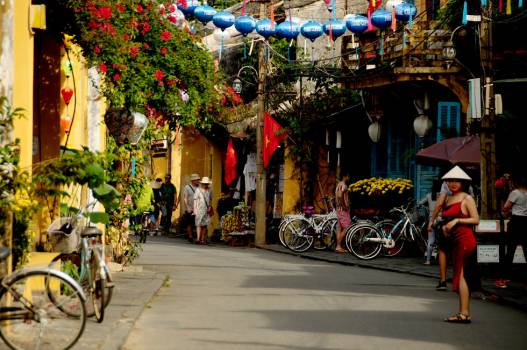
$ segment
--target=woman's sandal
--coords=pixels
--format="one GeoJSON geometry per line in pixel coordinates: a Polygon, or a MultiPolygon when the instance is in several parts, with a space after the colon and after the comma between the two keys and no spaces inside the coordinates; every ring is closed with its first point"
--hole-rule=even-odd
{"type": "Polygon", "coordinates": [[[457,314],[445,319],[444,321],[450,323],[461,323],[466,324],[471,323],[471,320],[470,316],[460,313],[457,314]]]}

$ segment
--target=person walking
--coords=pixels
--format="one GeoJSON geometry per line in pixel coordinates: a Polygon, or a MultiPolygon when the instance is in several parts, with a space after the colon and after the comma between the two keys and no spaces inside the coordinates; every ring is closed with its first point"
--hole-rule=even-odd
{"type": "Polygon", "coordinates": [[[194,195],[199,186],[200,178],[199,174],[193,173],[190,177],[190,183],[185,186],[183,190],[183,203],[185,212],[184,213],[182,223],[186,230],[187,235],[187,239],[191,244],[193,241],[193,230],[195,226],[194,203],[194,195]]]}
{"type": "Polygon", "coordinates": [[[514,190],[511,191],[503,207],[503,211],[506,216],[512,213],[508,226],[508,239],[507,248],[503,270],[504,279],[500,279],[496,280],[495,285],[500,288],[507,288],[512,268],[515,252],[518,245],[522,246],[524,257],[527,262],[527,179],[523,176],[517,176],[513,178],[514,190]]]}
{"type": "Polygon", "coordinates": [[[171,183],[171,175],[167,174],[165,177],[165,182],[161,185],[160,189],[161,201],[161,208],[162,214],[161,223],[163,230],[166,234],[170,233],[172,212],[177,209],[178,204],[177,197],[177,190],[174,184],[171,183]]]}
{"type": "MultiPolygon", "coordinates": [[[[433,213],[436,207],[436,201],[440,193],[439,188],[441,183],[438,181],[434,181],[431,192],[427,193],[427,195],[418,203],[427,206],[429,213],[433,213]]],[[[434,228],[428,230],[428,234],[427,247],[424,265],[431,265],[431,260],[435,244],[436,244],[438,232],[434,228]]]]}
{"type": "Polygon", "coordinates": [[[211,221],[211,217],[213,213],[211,202],[212,202],[212,195],[209,187],[211,183],[208,177],[202,177],[199,188],[197,188],[194,197],[194,203],[193,210],[195,217],[195,222],[197,234],[197,244],[207,244],[207,228],[211,221]]]}
{"type": "Polygon", "coordinates": [[[154,214],[156,225],[156,231],[160,231],[160,216],[162,203],[160,190],[162,183],[162,179],[160,178],[156,178],[155,181],[151,182],[152,192],[153,190],[154,202],[154,214]]]}
{"type": "Polygon", "coordinates": [[[340,253],[347,253],[346,249],[342,248],[342,242],[345,235],[345,231],[351,224],[348,186],[348,182],[347,184],[349,178],[346,172],[342,177],[340,182],[337,184],[335,192],[336,209],[338,222],[338,228],[336,236],[336,245],[335,252],[340,253]]]}
{"type": "Polygon", "coordinates": [[[441,178],[447,182],[451,195],[446,197],[442,212],[442,219],[447,222],[443,224],[442,229],[444,235],[451,238],[451,246],[453,265],[453,270],[452,289],[459,294],[459,306],[458,313],[445,319],[446,322],[455,323],[471,323],[470,308],[470,293],[475,290],[481,288],[480,280],[477,271],[476,248],[476,240],[472,226],[479,224],[479,217],[474,198],[464,191],[466,188],[468,192],[468,183],[472,180],[460,167],[456,166],[441,178]]]}

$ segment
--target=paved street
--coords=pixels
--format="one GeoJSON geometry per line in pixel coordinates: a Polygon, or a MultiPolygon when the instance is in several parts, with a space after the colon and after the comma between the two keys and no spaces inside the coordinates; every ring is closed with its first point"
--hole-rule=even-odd
{"type": "Polygon", "coordinates": [[[527,349],[527,314],[506,306],[476,299],[472,305],[472,315],[474,322],[470,325],[445,324],[441,319],[457,310],[457,298],[455,293],[434,291],[435,280],[425,277],[309,260],[259,249],[190,245],[179,239],[159,238],[146,243],[143,255],[136,264],[154,276],[169,275],[170,281],[162,286],[136,322],[123,348],[127,350],[142,349],[265,349],[381,349],[527,349]]]}

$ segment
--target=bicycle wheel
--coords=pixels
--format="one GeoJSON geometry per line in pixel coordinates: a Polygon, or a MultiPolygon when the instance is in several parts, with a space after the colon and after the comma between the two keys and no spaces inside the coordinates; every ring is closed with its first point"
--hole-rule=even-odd
{"type": "Polygon", "coordinates": [[[338,219],[330,219],[325,222],[320,231],[315,238],[313,244],[314,249],[319,250],[326,250],[324,249],[334,250],[336,242],[336,233],[338,225],[338,219]]]}
{"type": "Polygon", "coordinates": [[[101,274],[98,251],[93,250],[90,261],[90,266],[91,282],[90,289],[95,318],[99,324],[104,320],[104,314],[105,304],[104,299],[106,292],[106,280],[101,274]]]}
{"type": "Polygon", "coordinates": [[[284,241],[289,249],[295,252],[305,252],[313,245],[313,237],[312,233],[308,230],[314,230],[308,220],[302,219],[292,219],[284,228],[284,241]]]}
{"type": "Polygon", "coordinates": [[[382,252],[384,256],[395,256],[399,254],[402,250],[406,241],[403,238],[402,231],[400,228],[395,231],[393,229],[397,223],[390,219],[386,219],[379,222],[374,225],[384,234],[384,237],[388,238],[391,231],[391,237],[394,242],[394,247],[390,248],[383,247],[382,252]]]}
{"type": "Polygon", "coordinates": [[[367,260],[374,258],[379,254],[382,248],[382,238],[377,228],[371,224],[359,224],[352,227],[346,235],[346,244],[352,253],[360,259],[367,260]]]}
{"type": "Polygon", "coordinates": [[[84,296],[80,287],[68,276],[56,271],[48,270],[30,270],[17,275],[8,276],[5,282],[7,288],[2,288],[0,299],[0,336],[11,349],[69,349],[78,341],[84,330],[86,319],[84,296]],[[48,297],[51,290],[53,297],[53,301],[48,297]]]}
{"type": "Polygon", "coordinates": [[[414,241],[416,244],[420,252],[423,254],[426,252],[428,243],[428,238],[423,236],[422,231],[418,229],[415,225],[412,224],[408,229],[412,230],[412,234],[414,241]]]}

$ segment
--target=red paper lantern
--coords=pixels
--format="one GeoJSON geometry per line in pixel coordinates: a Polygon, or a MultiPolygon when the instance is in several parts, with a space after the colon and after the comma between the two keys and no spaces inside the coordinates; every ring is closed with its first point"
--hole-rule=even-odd
{"type": "Polygon", "coordinates": [[[68,87],[65,87],[61,89],[61,94],[64,101],[66,105],[69,105],[71,99],[73,95],[73,89],[72,89],[68,87]]]}
{"type": "Polygon", "coordinates": [[[71,127],[72,119],[69,115],[66,114],[65,116],[61,117],[60,121],[60,125],[61,129],[64,133],[69,133],[71,127]]]}

